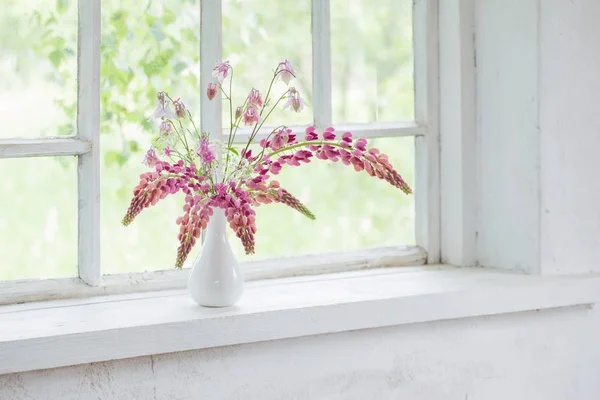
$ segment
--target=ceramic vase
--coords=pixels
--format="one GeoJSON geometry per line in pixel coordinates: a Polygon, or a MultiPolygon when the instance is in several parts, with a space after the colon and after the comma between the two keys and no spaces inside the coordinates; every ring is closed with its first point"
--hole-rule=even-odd
{"type": "Polygon", "coordinates": [[[212,307],[225,307],[234,305],[240,298],[243,292],[244,280],[242,272],[232,250],[226,233],[227,225],[224,210],[215,207],[207,228],[202,250],[194,262],[188,281],[188,290],[191,297],[199,306],[212,307]]]}

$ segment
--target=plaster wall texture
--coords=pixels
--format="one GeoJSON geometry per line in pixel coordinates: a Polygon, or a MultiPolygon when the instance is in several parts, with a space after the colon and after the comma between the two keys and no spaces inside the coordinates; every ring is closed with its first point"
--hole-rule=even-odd
{"type": "Polygon", "coordinates": [[[415,399],[422,400],[598,400],[600,392],[600,346],[593,346],[600,333],[600,313],[588,307],[569,308],[409,325],[178,353],[0,376],[0,400],[108,399],[129,400],[186,400],[191,399],[214,400],[332,400],[336,399],[369,400],[415,399]]]}

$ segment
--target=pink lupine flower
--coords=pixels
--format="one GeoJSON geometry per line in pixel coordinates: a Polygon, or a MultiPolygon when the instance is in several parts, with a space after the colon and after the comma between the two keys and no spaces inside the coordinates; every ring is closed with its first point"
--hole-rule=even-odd
{"type": "Polygon", "coordinates": [[[250,159],[252,158],[252,151],[251,149],[247,151],[244,148],[241,153],[241,157],[243,158],[250,159]]]}
{"type": "Polygon", "coordinates": [[[340,154],[338,150],[331,146],[332,145],[327,145],[327,144],[323,146],[323,150],[328,159],[332,161],[337,162],[340,154]]]}
{"type": "Polygon", "coordinates": [[[300,162],[294,157],[292,157],[286,160],[287,165],[294,166],[299,166],[300,164],[300,162]]]}
{"type": "MultiPolygon", "coordinates": [[[[411,189],[398,172],[394,169],[387,156],[375,148],[367,148],[367,139],[354,137],[350,132],[337,132],[331,127],[317,133],[315,127],[308,127],[302,138],[297,139],[289,128],[276,129],[267,139],[261,140],[258,155],[252,156],[252,151],[242,150],[241,157],[228,164],[226,171],[230,173],[215,180],[212,174],[214,162],[221,162],[220,156],[206,134],[201,134],[199,142],[193,139],[198,132],[194,123],[179,127],[185,121],[179,120],[176,126],[172,119],[191,116],[179,99],[173,101],[164,91],[157,95],[157,108],[154,113],[160,124],[160,135],[144,158],[144,164],[155,169],[140,176],[140,182],[134,189],[133,197],[122,222],[126,226],[145,208],[152,206],[169,195],[182,191],[185,196],[184,213],[176,220],[179,229],[176,267],[181,268],[193,247],[201,237],[201,231],[206,228],[215,207],[223,209],[230,227],[241,241],[247,254],[253,253],[256,227],[254,206],[276,202],[285,204],[314,219],[314,215],[298,200],[272,180],[284,166],[297,166],[317,159],[341,163],[355,170],[383,180],[407,194],[412,193],[411,189]],[[198,148],[189,155],[188,144],[197,143],[198,148]]],[[[230,127],[230,134],[239,127],[241,121],[256,128],[264,122],[268,115],[261,116],[265,102],[258,90],[252,88],[243,106],[235,110],[235,120],[230,127]]],[[[209,101],[216,97],[223,81],[227,78],[231,65],[227,61],[217,64],[212,74],[217,78],[205,89],[209,101]]],[[[295,87],[289,87],[284,96],[285,107],[297,112],[307,106],[295,87]]],[[[294,75],[294,71],[288,60],[278,64],[275,78],[289,84],[294,75]]],[[[257,132],[253,131],[247,147],[252,145],[257,132]]]]}
{"type": "Polygon", "coordinates": [[[313,141],[318,139],[319,138],[318,134],[315,133],[315,127],[313,126],[311,126],[307,128],[306,129],[305,133],[306,131],[305,140],[308,141],[313,141]]]}
{"type": "Polygon", "coordinates": [[[157,95],[157,99],[156,108],[153,114],[152,118],[157,119],[164,119],[175,118],[175,113],[171,110],[167,96],[165,92],[159,92],[157,95]]]}
{"type": "Polygon", "coordinates": [[[321,149],[320,149],[316,151],[315,154],[316,157],[322,160],[327,160],[328,158],[325,152],[321,149]]]}
{"type": "Polygon", "coordinates": [[[215,150],[215,146],[209,143],[208,138],[204,137],[200,140],[198,148],[195,152],[200,156],[202,163],[210,163],[214,161],[216,157],[215,150]]]}
{"type": "Polygon", "coordinates": [[[231,67],[228,60],[223,62],[219,62],[215,68],[213,69],[212,76],[217,78],[220,84],[221,83],[222,83],[227,76],[228,72],[231,67]]]}
{"type": "Polygon", "coordinates": [[[278,78],[282,81],[287,85],[289,85],[289,83],[295,76],[295,71],[291,64],[288,60],[285,60],[278,65],[278,68],[276,72],[278,74],[278,78]]]}
{"type": "Polygon", "coordinates": [[[159,162],[160,161],[156,154],[155,150],[153,149],[149,149],[146,154],[142,163],[148,167],[152,168],[156,166],[157,162],[159,162]]]}
{"type": "Polygon", "coordinates": [[[294,155],[294,159],[301,162],[308,163],[310,162],[310,158],[313,156],[312,152],[311,152],[307,150],[298,150],[294,155]]]}
{"type": "Polygon", "coordinates": [[[293,87],[288,90],[287,96],[287,101],[285,105],[284,104],[284,109],[288,108],[288,107],[292,108],[295,112],[299,112],[303,110],[306,105],[306,102],[300,96],[299,92],[293,87]]]}
{"type": "Polygon", "coordinates": [[[258,110],[255,106],[248,106],[245,111],[243,115],[244,124],[247,125],[252,125],[259,122],[260,120],[260,116],[258,110]]]}
{"type": "Polygon", "coordinates": [[[272,163],[269,170],[273,175],[277,175],[280,171],[282,167],[280,163],[279,162],[275,162],[273,163],[272,163]]]}
{"type": "Polygon", "coordinates": [[[260,93],[259,90],[253,88],[250,92],[250,93],[248,97],[248,104],[252,106],[255,106],[259,108],[263,106],[263,101],[260,93]]]}
{"type": "Polygon", "coordinates": [[[212,82],[208,84],[207,92],[207,96],[210,101],[216,96],[218,89],[218,87],[216,83],[212,83],[212,82]]]}
{"type": "Polygon", "coordinates": [[[360,171],[364,170],[364,166],[365,164],[358,158],[353,156],[353,157],[350,158],[350,161],[354,168],[356,172],[360,172],[360,171]]]}
{"type": "Polygon", "coordinates": [[[340,155],[342,163],[347,166],[351,164],[351,162],[350,160],[352,156],[351,153],[345,150],[340,150],[340,155]]]}
{"type": "Polygon", "coordinates": [[[330,127],[327,127],[323,133],[323,138],[326,140],[335,140],[336,135],[332,132],[334,132],[334,128],[330,127]]]}
{"type": "Polygon", "coordinates": [[[178,99],[173,102],[175,109],[175,114],[177,118],[185,118],[186,116],[186,112],[184,104],[179,100],[181,99],[178,99]]]}
{"type": "Polygon", "coordinates": [[[260,192],[256,197],[254,203],[255,205],[268,204],[272,202],[276,202],[284,204],[296,210],[311,219],[315,219],[315,215],[296,198],[287,191],[281,187],[277,181],[271,181],[269,186],[264,185],[259,188],[260,192]]]}
{"type": "Polygon", "coordinates": [[[356,142],[354,146],[357,150],[364,151],[366,151],[367,140],[364,138],[359,138],[356,142]]]}

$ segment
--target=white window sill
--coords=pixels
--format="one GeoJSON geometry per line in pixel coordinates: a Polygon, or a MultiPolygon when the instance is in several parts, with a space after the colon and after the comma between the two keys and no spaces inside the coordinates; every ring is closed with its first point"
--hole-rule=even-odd
{"type": "Polygon", "coordinates": [[[600,276],[554,277],[537,277],[492,270],[459,268],[443,266],[391,268],[315,276],[248,282],[244,296],[237,306],[225,309],[211,309],[198,307],[189,300],[184,290],[168,291],[42,302],[0,307],[0,374],[229,345],[422,322],[588,304],[600,301],[600,276]]]}
{"type": "MultiPolygon", "coordinates": [[[[129,273],[104,276],[101,284],[93,288],[78,278],[19,280],[11,281],[0,281],[0,305],[14,304],[26,302],[54,300],[70,298],[120,294],[138,292],[147,292],[171,289],[185,289],[189,273],[189,269],[178,270],[173,268],[168,270],[137,273],[129,273]]],[[[395,266],[413,266],[426,264],[426,253],[417,246],[389,246],[334,253],[306,255],[241,263],[246,281],[254,281],[268,279],[320,274],[395,266]]]]}

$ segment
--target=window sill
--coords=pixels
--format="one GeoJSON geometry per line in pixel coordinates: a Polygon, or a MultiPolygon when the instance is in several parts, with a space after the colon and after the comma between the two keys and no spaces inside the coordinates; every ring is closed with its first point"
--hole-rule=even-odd
{"type": "MultiPolygon", "coordinates": [[[[103,282],[98,286],[93,287],[76,278],[0,281],[0,306],[28,302],[55,300],[71,298],[121,294],[137,292],[150,292],[164,290],[182,289],[186,287],[189,271],[186,267],[181,271],[173,268],[168,270],[148,272],[129,273],[103,276],[103,282]]],[[[309,275],[313,275],[396,266],[413,266],[426,264],[426,252],[417,246],[389,246],[334,253],[306,255],[293,257],[277,258],[251,262],[241,263],[246,281],[251,281],[309,275]]]]}
{"type": "Polygon", "coordinates": [[[195,306],[182,290],[107,296],[82,299],[60,300],[0,307],[0,374],[214,347],[405,324],[569,306],[592,304],[600,300],[600,276],[554,277],[531,276],[493,270],[435,266],[390,268],[315,276],[248,282],[244,296],[238,305],[227,309],[211,309],[195,306]]]}

